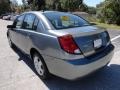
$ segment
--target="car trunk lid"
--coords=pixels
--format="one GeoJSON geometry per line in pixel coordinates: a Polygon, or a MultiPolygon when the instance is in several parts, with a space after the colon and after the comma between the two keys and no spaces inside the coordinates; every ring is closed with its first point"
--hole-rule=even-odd
{"type": "Polygon", "coordinates": [[[63,35],[70,34],[73,36],[74,40],[80,49],[84,56],[88,56],[93,54],[102,50],[104,50],[104,49],[106,46],[109,40],[106,38],[108,38],[105,34],[104,36],[105,30],[103,28],[99,28],[94,26],[86,26],[84,27],[76,28],[61,30],[53,30],[54,34],[61,35],[59,36],[63,35]]]}

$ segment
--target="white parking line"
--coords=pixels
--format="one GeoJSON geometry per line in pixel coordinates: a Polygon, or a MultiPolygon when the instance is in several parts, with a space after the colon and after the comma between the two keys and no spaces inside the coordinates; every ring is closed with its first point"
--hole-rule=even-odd
{"type": "Polygon", "coordinates": [[[120,35],[117,36],[111,39],[111,41],[113,41],[119,38],[120,38],[120,35]]]}

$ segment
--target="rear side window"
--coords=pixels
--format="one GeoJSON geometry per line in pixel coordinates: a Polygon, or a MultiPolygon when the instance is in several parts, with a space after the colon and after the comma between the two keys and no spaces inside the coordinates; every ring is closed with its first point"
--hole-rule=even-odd
{"type": "Polygon", "coordinates": [[[20,29],[21,28],[24,17],[24,15],[19,16],[15,21],[14,24],[16,27],[16,28],[20,29]]]}
{"type": "Polygon", "coordinates": [[[37,31],[39,32],[43,32],[44,28],[45,29],[41,20],[39,20],[39,22],[37,26],[37,31]]]}
{"type": "Polygon", "coordinates": [[[35,15],[31,14],[27,14],[25,17],[24,21],[23,22],[22,28],[25,29],[27,29],[32,30],[33,24],[35,17],[35,15]]]}

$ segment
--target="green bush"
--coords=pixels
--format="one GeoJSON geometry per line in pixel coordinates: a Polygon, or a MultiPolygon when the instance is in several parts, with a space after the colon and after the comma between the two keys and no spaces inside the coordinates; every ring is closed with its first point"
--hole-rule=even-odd
{"type": "Polygon", "coordinates": [[[97,20],[96,16],[92,15],[91,15],[87,17],[86,16],[86,20],[88,20],[90,22],[97,22],[97,20]]]}
{"type": "Polygon", "coordinates": [[[115,24],[120,25],[120,0],[106,0],[103,2],[99,5],[98,4],[99,8],[98,6],[98,11],[97,15],[100,20],[100,22],[104,22],[103,23],[105,22],[109,24],[115,24]]]}

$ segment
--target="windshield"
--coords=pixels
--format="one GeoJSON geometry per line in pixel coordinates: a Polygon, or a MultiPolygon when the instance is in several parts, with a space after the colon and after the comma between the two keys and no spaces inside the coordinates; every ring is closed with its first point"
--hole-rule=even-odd
{"type": "Polygon", "coordinates": [[[72,28],[86,26],[90,25],[89,22],[88,22],[80,17],[72,14],[59,12],[51,12],[47,13],[44,13],[44,14],[55,28],[57,29],[61,29],[72,28]]]}

